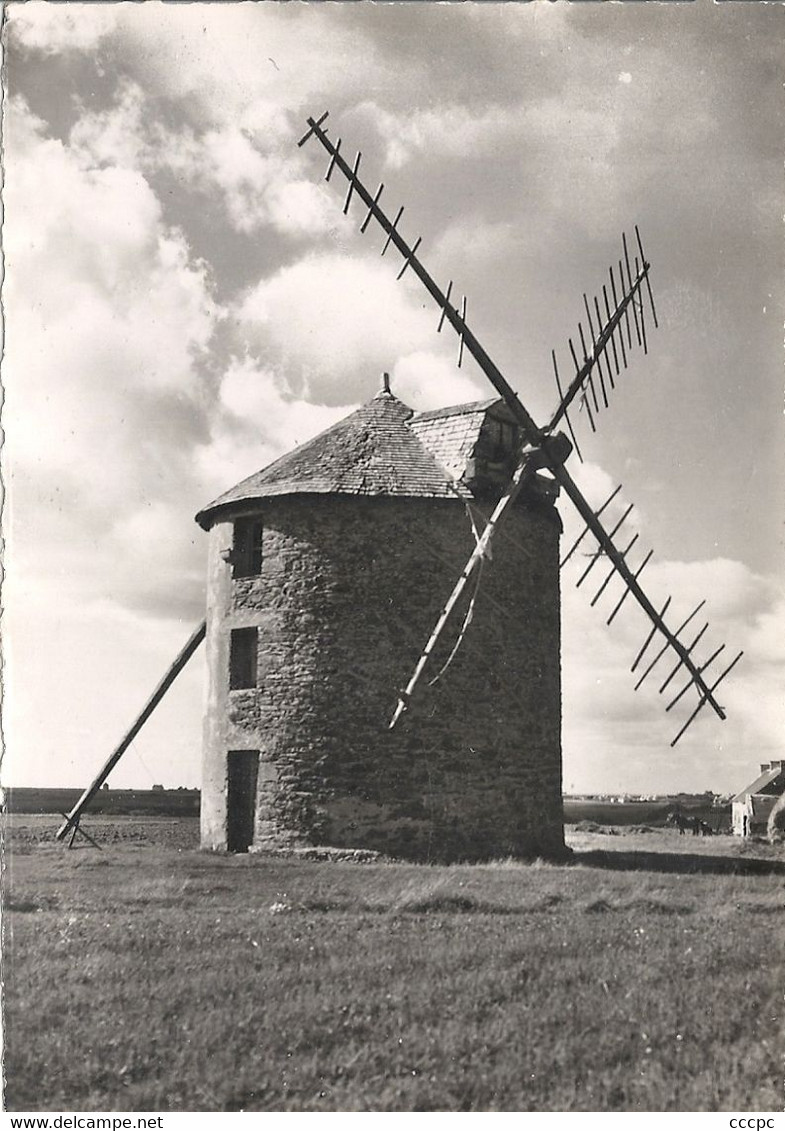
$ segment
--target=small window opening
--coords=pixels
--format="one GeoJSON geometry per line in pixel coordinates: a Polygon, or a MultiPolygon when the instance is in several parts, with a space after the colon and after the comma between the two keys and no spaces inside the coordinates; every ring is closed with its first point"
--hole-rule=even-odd
{"type": "Polygon", "coordinates": [[[243,518],[235,520],[232,557],[234,579],[261,575],[262,566],[262,548],[263,522],[257,518],[243,518]]]}
{"type": "Polygon", "coordinates": [[[237,689],[252,688],[256,687],[257,675],[258,631],[256,627],[231,630],[230,640],[230,674],[229,685],[231,690],[237,689]]]}

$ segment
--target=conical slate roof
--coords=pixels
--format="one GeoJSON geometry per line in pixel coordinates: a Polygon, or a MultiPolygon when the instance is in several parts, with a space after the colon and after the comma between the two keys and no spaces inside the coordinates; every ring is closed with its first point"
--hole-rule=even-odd
{"type": "Polygon", "coordinates": [[[385,388],[366,404],[333,426],[230,489],[197,514],[196,521],[207,530],[218,511],[236,503],[273,496],[292,494],[346,494],[358,496],[397,496],[431,498],[473,498],[468,490],[450,476],[407,425],[413,411],[385,388]]]}

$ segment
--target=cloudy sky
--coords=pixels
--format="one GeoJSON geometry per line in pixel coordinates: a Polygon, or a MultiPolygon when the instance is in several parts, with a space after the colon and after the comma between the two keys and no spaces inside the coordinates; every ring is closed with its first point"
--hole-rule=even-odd
{"type": "MultiPolygon", "coordinates": [[[[205,537],[192,515],[215,495],[373,396],[386,369],[400,398],[419,409],[485,397],[490,389],[470,359],[459,372],[453,335],[435,333],[437,317],[417,282],[380,253],[379,233],[357,234],[361,211],[342,217],[340,189],[322,182],[325,163],[316,143],[297,149],[307,115],[328,111],[348,150],[361,147],[367,180],[384,182],[388,209],[406,204],[404,233],[422,237],[421,254],[438,281],[466,292],[471,326],[538,421],[556,406],[549,350],[568,368],[567,339],[618,253],[621,230],[642,227],[661,324],[645,357],[638,351],[594,437],[575,419],[587,464],[574,472],[597,505],[621,481],[643,549],[656,550],[644,577],[655,602],[673,593],[676,624],[704,596],[709,626],[703,660],[721,643],[746,655],[722,687],[726,723],[705,712],[673,751],[669,744],[680,723],[665,712],[654,675],[637,694],[628,668],[646,632],[631,608],[605,628],[615,589],[593,610],[571,567],[563,571],[565,787],[569,790],[739,789],[762,761],[783,756],[785,644],[783,586],[783,181],[785,13],[779,3],[554,4],[9,4],[6,8],[4,465],[8,578],[4,602],[6,784],[83,786],[103,761],[204,612],[205,537]]],[[[197,658],[112,776],[115,786],[198,785],[204,671],[197,658]]]]}

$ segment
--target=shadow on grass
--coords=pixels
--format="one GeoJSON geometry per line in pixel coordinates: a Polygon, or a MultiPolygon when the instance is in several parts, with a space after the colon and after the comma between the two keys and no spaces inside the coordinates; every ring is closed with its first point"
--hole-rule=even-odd
{"type": "Polygon", "coordinates": [[[644,871],[662,873],[706,874],[725,875],[785,875],[785,861],[761,857],[739,857],[717,856],[682,853],[669,853],[637,851],[573,850],[572,864],[606,869],[613,871],[644,871]]]}

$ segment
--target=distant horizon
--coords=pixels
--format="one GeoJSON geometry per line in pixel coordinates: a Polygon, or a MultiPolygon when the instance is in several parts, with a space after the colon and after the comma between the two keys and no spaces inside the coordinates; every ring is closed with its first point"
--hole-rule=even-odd
{"type": "MultiPolygon", "coordinates": [[[[724,791],[707,789],[702,791],[696,790],[677,790],[655,793],[642,793],[635,791],[622,791],[605,790],[593,792],[581,791],[561,794],[564,800],[598,797],[606,798],[626,797],[643,801],[649,800],[668,799],[678,796],[703,797],[709,796],[718,797],[730,797],[735,794],[724,791]]],[[[163,790],[156,790],[154,786],[140,787],[114,787],[110,786],[106,790],[103,785],[96,798],[105,792],[116,793],[143,793],[178,792],[201,793],[201,787],[191,786],[163,786],[163,790]]],[[[15,785],[1,787],[5,793],[22,790],[41,793],[54,792],[79,793],[83,791],[80,787],[59,785],[36,786],[15,785]]]]}

